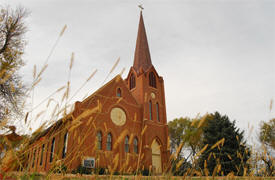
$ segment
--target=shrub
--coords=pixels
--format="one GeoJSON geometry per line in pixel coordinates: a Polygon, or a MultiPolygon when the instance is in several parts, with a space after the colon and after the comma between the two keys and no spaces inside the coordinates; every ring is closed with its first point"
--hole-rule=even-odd
{"type": "Polygon", "coordinates": [[[82,174],[91,174],[92,170],[91,172],[91,168],[87,168],[83,166],[79,165],[76,170],[74,170],[70,173],[75,174],[79,174],[77,173],[82,174]]]}
{"type": "Polygon", "coordinates": [[[94,173],[99,175],[103,175],[107,173],[106,168],[100,167],[99,168],[95,168],[94,171],[94,173]]]}
{"type": "Polygon", "coordinates": [[[58,166],[53,169],[53,173],[60,173],[64,174],[67,173],[67,165],[66,167],[63,163],[61,166],[58,166]]]}

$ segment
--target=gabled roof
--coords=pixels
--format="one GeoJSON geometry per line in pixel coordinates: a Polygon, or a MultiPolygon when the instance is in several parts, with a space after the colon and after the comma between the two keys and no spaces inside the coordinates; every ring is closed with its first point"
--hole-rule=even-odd
{"type": "MultiPolygon", "coordinates": [[[[108,91],[113,88],[114,88],[114,83],[120,83],[120,85],[124,86],[123,89],[127,91],[123,91],[129,95],[130,99],[127,99],[133,102],[133,105],[139,106],[138,102],[136,100],[131,93],[127,86],[123,80],[120,75],[118,75],[101,87],[96,91],[88,97],[81,102],[78,103],[86,103],[92,99],[94,97],[103,93],[104,95],[104,90],[108,90],[108,91]]],[[[63,124],[68,120],[71,119],[72,112],[67,115],[67,116],[60,119],[46,129],[38,133],[32,137],[29,143],[30,144],[34,143],[37,140],[46,135],[50,132],[52,132],[56,130],[63,124]]]]}
{"type": "Polygon", "coordinates": [[[140,73],[141,67],[145,73],[152,65],[150,54],[149,47],[146,34],[143,18],[142,14],[142,10],[140,13],[140,19],[139,23],[137,39],[136,44],[135,54],[134,58],[134,62],[133,67],[138,74],[140,73]]]}
{"type": "Polygon", "coordinates": [[[71,114],[70,112],[67,116],[60,119],[46,129],[41,131],[37,132],[37,130],[33,133],[31,138],[29,142],[29,145],[34,143],[35,141],[40,139],[42,137],[46,135],[50,132],[50,133],[56,130],[57,129],[68,120],[72,119],[70,118],[71,114]]]}

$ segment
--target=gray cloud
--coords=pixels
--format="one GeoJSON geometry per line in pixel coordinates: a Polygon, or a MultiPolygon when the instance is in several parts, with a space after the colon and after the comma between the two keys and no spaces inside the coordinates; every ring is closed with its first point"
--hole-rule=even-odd
{"type": "MultiPolygon", "coordinates": [[[[221,1],[213,0],[157,1],[151,0],[144,2],[145,9],[143,14],[153,63],[160,75],[164,77],[165,83],[168,120],[183,116],[195,117],[197,113],[203,113],[218,111],[229,116],[232,120],[236,119],[238,127],[245,129],[249,123],[257,127],[261,120],[268,120],[275,115],[274,109],[270,113],[268,108],[270,100],[274,97],[275,87],[275,33],[275,2],[270,0],[254,0],[250,1],[244,0],[225,0],[221,1]]],[[[95,77],[79,94],[74,100],[81,99],[87,92],[91,93],[102,85],[103,81],[117,58],[121,56],[121,61],[113,76],[126,66],[126,73],[132,64],[139,17],[138,1],[127,1],[123,0],[113,1],[104,0],[100,1],[44,0],[39,1],[29,0],[22,2],[14,0],[4,0],[4,3],[14,6],[19,3],[29,8],[32,13],[28,21],[30,31],[26,34],[29,42],[26,51],[27,66],[23,69],[26,80],[31,78],[32,68],[34,64],[41,66],[48,54],[64,24],[68,24],[68,28],[55,50],[49,62],[49,66],[40,87],[36,92],[37,101],[67,82],[69,60],[71,52],[75,52],[75,65],[72,72],[73,92],[89,76],[94,69],[99,69],[98,73],[95,77]]]]}

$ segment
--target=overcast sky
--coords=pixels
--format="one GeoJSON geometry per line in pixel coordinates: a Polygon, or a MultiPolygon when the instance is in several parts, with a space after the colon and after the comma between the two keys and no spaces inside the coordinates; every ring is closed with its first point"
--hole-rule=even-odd
{"type": "MultiPolygon", "coordinates": [[[[121,59],[119,64],[108,80],[112,78],[125,67],[125,77],[133,63],[139,16],[138,4],[142,3],[145,9],[143,13],[151,55],[152,62],[159,74],[164,77],[166,95],[167,117],[168,121],[181,117],[187,116],[193,118],[199,113],[203,114],[218,111],[222,114],[228,115],[231,120],[236,120],[237,126],[244,130],[253,125],[254,129],[258,129],[260,121],[266,121],[275,116],[275,109],[269,111],[270,102],[275,96],[275,0],[152,0],[141,1],[117,0],[25,0],[1,0],[1,4],[15,7],[20,4],[28,9],[31,13],[27,20],[28,31],[26,37],[28,42],[25,55],[26,65],[21,71],[24,76],[24,82],[32,83],[32,71],[35,64],[40,68],[45,61],[59,34],[64,25],[67,24],[67,29],[55,48],[53,53],[48,62],[48,67],[41,82],[34,92],[34,106],[61,86],[65,85],[68,79],[69,66],[71,53],[75,52],[75,60],[71,75],[72,94],[89,76],[97,68],[97,74],[77,95],[72,101],[81,100],[86,94],[90,94],[100,87],[117,58],[121,59]]],[[[39,107],[40,111],[46,107],[46,103],[39,107]]],[[[42,116],[40,122],[47,116],[42,116]]],[[[60,99],[61,95],[54,97],[60,99]]]]}

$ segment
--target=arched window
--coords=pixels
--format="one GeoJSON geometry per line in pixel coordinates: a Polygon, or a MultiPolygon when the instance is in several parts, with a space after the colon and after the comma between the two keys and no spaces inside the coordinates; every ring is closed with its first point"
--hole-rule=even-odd
{"type": "Polygon", "coordinates": [[[53,138],[52,141],[50,155],[50,162],[54,161],[53,160],[54,153],[55,143],[55,138],[53,138]]]}
{"type": "Polygon", "coordinates": [[[33,154],[33,158],[32,167],[34,167],[35,161],[36,149],[35,149],[33,154]]]}
{"type": "Polygon", "coordinates": [[[42,165],[43,161],[43,156],[44,152],[45,144],[42,145],[41,155],[40,162],[40,167],[42,165]]]}
{"type": "Polygon", "coordinates": [[[65,158],[66,156],[67,151],[68,137],[68,132],[66,132],[66,134],[64,136],[64,144],[62,154],[62,158],[65,158]]]}
{"type": "Polygon", "coordinates": [[[137,137],[135,137],[133,142],[134,146],[134,152],[137,153],[138,153],[138,141],[137,137]]]}
{"type": "Polygon", "coordinates": [[[99,130],[97,134],[97,148],[98,150],[102,150],[102,134],[99,130]]]}
{"type": "Polygon", "coordinates": [[[153,119],[152,114],[152,101],[150,99],[149,104],[149,119],[152,120],[153,119]]]}
{"type": "Polygon", "coordinates": [[[127,135],[125,138],[125,152],[128,153],[129,153],[129,137],[127,135]]]}
{"type": "Polygon", "coordinates": [[[117,97],[121,97],[121,89],[119,88],[118,87],[116,95],[117,97]]]}
{"type": "Polygon", "coordinates": [[[156,109],[157,121],[160,122],[159,113],[159,105],[160,104],[156,103],[156,109]]]}
{"type": "Polygon", "coordinates": [[[136,82],[134,74],[131,74],[130,79],[130,90],[134,88],[135,88],[136,84],[136,82]]]}
{"type": "Polygon", "coordinates": [[[152,72],[150,72],[149,75],[149,85],[152,87],[156,88],[156,78],[154,73],[152,72]]]}
{"type": "Polygon", "coordinates": [[[113,150],[112,149],[112,137],[111,133],[108,133],[107,138],[107,144],[106,142],[107,148],[105,148],[109,151],[113,150]]]}
{"type": "Polygon", "coordinates": [[[35,167],[39,166],[38,165],[39,160],[39,156],[40,154],[38,153],[41,153],[41,147],[39,147],[37,151],[37,156],[35,164],[35,167]]]}

